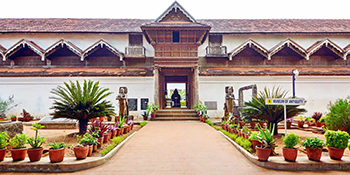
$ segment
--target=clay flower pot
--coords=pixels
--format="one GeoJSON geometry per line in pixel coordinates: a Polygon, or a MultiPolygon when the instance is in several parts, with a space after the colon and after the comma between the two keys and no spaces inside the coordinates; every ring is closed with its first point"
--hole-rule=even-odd
{"type": "Polygon", "coordinates": [[[111,133],[111,139],[115,137],[117,133],[117,130],[116,130],[112,132],[111,133]]]}
{"type": "Polygon", "coordinates": [[[307,155],[309,160],[318,161],[320,161],[320,159],[322,155],[322,147],[321,149],[317,148],[312,148],[306,147],[307,155]]]}
{"type": "Polygon", "coordinates": [[[264,122],[259,122],[259,125],[262,127],[264,127],[264,122]]]}
{"type": "Polygon", "coordinates": [[[256,124],[256,122],[250,122],[250,124],[251,128],[255,128],[256,124]]]}
{"type": "Polygon", "coordinates": [[[156,116],[156,112],[152,113],[151,114],[151,118],[155,118],[156,116]]]}
{"type": "Polygon", "coordinates": [[[74,148],[74,153],[77,160],[86,159],[87,156],[89,151],[89,146],[85,145],[87,146],[82,147],[76,146],[74,148]]]}
{"type": "Polygon", "coordinates": [[[284,147],[282,148],[283,156],[286,161],[295,162],[297,157],[298,151],[298,149],[296,148],[286,148],[284,147]]]}
{"type": "Polygon", "coordinates": [[[97,145],[93,145],[93,150],[91,151],[95,152],[97,149],[97,145]]]}
{"type": "Polygon", "coordinates": [[[298,121],[298,126],[299,128],[303,128],[304,126],[304,121],[298,121]]]}
{"type": "Polygon", "coordinates": [[[345,148],[339,149],[341,148],[329,147],[328,146],[329,155],[331,159],[337,160],[341,160],[341,159],[343,156],[345,148]]]}
{"type": "Polygon", "coordinates": [[[109,141],[110,137],[110,133],[108,131],[107,133],[103,133],[103,143],[105,143],[109,141]]]}
{"type": "Polygon", "coordinates": [[[122,129],[121,128],[117,128],[117,132],[116,136],[121,136],[122,134],[122,129]]]}
{"type": "Polygon", "coordinates": [[[242,128],[245,124],[245,122],[243,121],[239,121],[240,128],[241,126],[242,128]]]}
{"type": "Polygon", "coordinates": [[[316,122],[316,127],[321,127],[321,122],[316,122]]]}
{"type": "Polygon", "coordinates": [[[103,141],[103,137],[102,137],[98,138],[99,145],[98,143],[97,147],[98,148],[102,147],[103,141]]]}
{"type": "Polygon", "coordinates": [[[254,139],[252,140],[251,140],[253,148],[254,152],[256,147],[257,146],[261,146],[261,142],[258,140],[254,139]]]}
{"type": "Polygon", "coordinates": [[[65,148],[55,149],[51,149],[50,147],[49,152],[49,158],[51,163],[62,162],[64,158],[65,152],[65,148]]]}
{"type": "Polygon", "coordinates": [[[0,149],[0,161],[3,161],[5,157],[6,153],[6,148],[2,149],[0,149]]]}
{"type": "Polygon", "coordinates": [[[35,148],[29,149],[27,150],[28,156],[30,160],[30,162],[40,161],[42,156],[43,150],[42,146],[41,148],[35,148]]]}
{"type": "Polygon", "coordinates": [[[20,149],[11,149],[11,156],[14,162],[15,161],[20,161],[25,159],[27,152],[27,148],[22,148],[20,149]]]}
{"type": "Polygon", "coordinates": [[[93,149],[93,145],[88,145],[89,149],[88,150],[88,155],[87,155],[89,158],[92,154],[93,149]]]}
{"type": "Polygon", "coordinates": [[[286,122],[287,126],[287,129],[290,129],[292,124],[292,122],[286,122]]]}
{"type": "Polygon", "coordinates": [[[272,151],[271,152],[271,148],[262,148],[258,146],[256,148],[257,156],[259,161],[267,161],[272,151]]]}
{"type": "Polygon", "coordinates": [[[16,121],[18,119],[16,118],[11,118],[11,121],[16,121]]]}
{"type": "Polygon", "coordinates": [[[122,128],[124,129],[123,134],[127,134],[128,130],[128,127],[127,126],[122,128]]]}

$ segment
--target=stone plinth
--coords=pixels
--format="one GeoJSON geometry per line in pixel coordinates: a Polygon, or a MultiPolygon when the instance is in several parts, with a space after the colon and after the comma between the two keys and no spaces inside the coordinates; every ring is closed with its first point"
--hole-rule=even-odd
{"type": "Polygon", "coordinates": [[[5,132],[3,131],[7,132],[7,134],[11,137],[15,136],[18,133],[22,133],[23,129],[23,125],[22,122],[1,122],[0,125],[0,132],[5,132]]]}
{"type": "Polygon", "coordinates": [[[45,117],[38,122],[40,124],[46,127],[43,129],[75,129],[77,126],[77,120],[71,119],[61,118],[53,119],[53,117],[50,116],[46,117],[45,117]]]}

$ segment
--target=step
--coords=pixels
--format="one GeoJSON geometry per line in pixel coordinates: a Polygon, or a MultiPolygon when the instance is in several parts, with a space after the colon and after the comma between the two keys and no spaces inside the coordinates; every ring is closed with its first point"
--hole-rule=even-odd
{"type": "Polygon", "coordinates": [[[169,109],[167,110],[161,110],[157,111],[157,114],[170,113],[189,113],[193,114],[192,113],[196,114],[196,111],[192,109],[169,109]]]}
{"type": "Polygon", "coordinates": [[[156,117],[197,117],[197,114],[193,113],[168,113],[158,114],[157,112],[156,117]]]}
{"type": "Polygon", "coordinates": [[[195,121],[199,120],[199,117],[158,117],[154,118],[151,118],[152,121],[195,121]]]}

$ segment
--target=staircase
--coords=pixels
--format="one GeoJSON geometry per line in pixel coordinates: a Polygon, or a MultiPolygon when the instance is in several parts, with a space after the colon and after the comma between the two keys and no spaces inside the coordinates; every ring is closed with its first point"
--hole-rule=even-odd
{"type": "Polygon", "coordinates": [[[199,120],[199,117],[197,115],[195,110],[193,109],[166,109],[157,111],[156,118],[151,118],[152,121],[195,121],[199,120]]]}

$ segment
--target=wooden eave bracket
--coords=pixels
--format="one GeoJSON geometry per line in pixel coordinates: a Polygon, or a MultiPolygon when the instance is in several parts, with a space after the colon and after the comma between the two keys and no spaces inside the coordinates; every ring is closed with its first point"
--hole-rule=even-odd
{"type": "Polygon", "coordinates": [[[26,46],[40,56],[41,56],[41,61],[45,61],[45,56],[43,52],[41,51],[42,49],[37,47],[37,46],[34,45],[30,42],[27,40],[23,39],[17,43],[9,49],[6,51],[5,56],[6,57],[5,60],[14,53],[18,51],[20,49],[25,47],[26,46]]]}
{"type": "Polygon", "coordinates": [[[316,52],[325,45],[325,46],[335,54],[339,56],[339,57],[344,59],[345,61],[346,59],[346,57],[344,53],[344,50],[327,38],[324,39],[324,40],[315,46],[311,49],[310,50],[308,53],[308,55],[309,57],[316,52]]]}
{"type": "Polygon", "coordinates": [[[235,55],[239,54],[242,51],[246,48],[248,47],[251,48],[266,58],[270,59],[269,58],[269,55],[267,50],[263,47],[261,46],[253,40],[252,39],[248,39],[247,41],[242,44],[232,51],[232,52],[229,56],[229,60],[231,61],[235,55]]]}
{"type": "Polygon", "coordinates": [[[76,46],[68,41],[64,40],[66,39],[63,39],[59,40],[59,41],[55,43],[51,46],[45,51],[44,55],[48,56],[51,55],[58,46],[61,45],[62,48],[65,44],[66,45],[68,49],[72,51],[76,55],[81,57],[82,52],[81,49],[80,49],[76,46]]]}
{"type": "Polygon", "coordinates": [[[306,50],[305,50],[300,46],[292,40],[289,38],[287,38],[287,39],[276,46],[275,47],[274,49],[270,51],[268,56],[268,60],[271,60],[271,57],[277,53],[284,48],[287,47],[291,49],[298,54],[304,58],[307,59],[306,57],[307,55],[306,50]]]}

